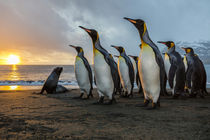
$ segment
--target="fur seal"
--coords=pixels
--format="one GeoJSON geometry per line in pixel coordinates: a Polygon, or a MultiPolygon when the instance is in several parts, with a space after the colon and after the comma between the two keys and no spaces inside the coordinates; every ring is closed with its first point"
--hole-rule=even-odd
{"type": "Polygon", "coordinates": [[[44,84],[40,93],[41,94],[43,94],[45,90],[48,94],[58,93],[61,93],[66,91],[68,90],[64,87],[60,85],[58,85],[58,81],[61,73],[63,70],[63,68],[61,67],[58,67],[54,68],[54,69],[48,77],[44,84]]]}

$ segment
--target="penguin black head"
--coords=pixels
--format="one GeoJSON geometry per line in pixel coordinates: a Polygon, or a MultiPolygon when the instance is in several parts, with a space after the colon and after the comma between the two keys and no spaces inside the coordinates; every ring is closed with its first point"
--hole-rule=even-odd
{"type": "Polygon", "coordinates": [[[146,26],[145,22],[141,19],[133,19],[125,17],[123,18],[125,19],[134,24],[134,25],[138,30],[140,34],[141,38],[143,36],[146,30],[146,26]]]}
{"type": "Polygon", "coordinates": [[[138,56],[129,55],[128,56],[132,57],[136,62],[138,60],[138,56]]]}
{"type": "Polygon", "coordinates": [[[160,41],[157,42],[165,45],[168,47],[168,50],[174,47],[175,47],[175,45],[173,41],[168,41],[166,42],[160,41]]]}
{"type": "Polygon", "coordinates": [[[124,48],[120,46],[116,46],[112,45],[110,46],[113,47],[118,50],[120,54],[125,52],[124,48]]]}
{"type": "Polygon", "coordinates": [[[91,38],[94,44],[99,38],[99,36],[97,31],[93,29],[88,29],[84,27],[80,26],[78,26],[87,32],[91,38]]]}
{"type": "Polygon", "coordinates": [[[190,47],[184,48],[183,46],[182,48],[186,53],[187,55],[189,53],[194,54],[194,50],[190,47]]]}
{"type": "Polygon", "coordinates": [[[72,45],[68,45],[73,48],[77,51],[78,55],[79,53],[83,53],[83,51],[82,47],[72,45]]]}

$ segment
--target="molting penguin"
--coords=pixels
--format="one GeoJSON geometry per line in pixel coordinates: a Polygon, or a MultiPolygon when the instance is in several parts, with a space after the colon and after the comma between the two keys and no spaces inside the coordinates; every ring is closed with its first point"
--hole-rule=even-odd
{"type": "Polygon", "coordinates": [[[125,97],[133,96],[133,95],[132,91],[133,93],[134,79],[134,68],[132,63],[129,57],[127,56],[125,51],[123,47],[119,46],[115,46],[114,45],[110,46],[113,47],[119,51],[120,55],[118,61],[118,67],[120,78],[121,83],[125,92],[124,98],[125,97]]]}
{"type": "Polygon", "coordinates": [[[92,39],[93,47],[93,52],[94,68],[94,72],[96,81],[97,89],[99,96],[99,101],[95,104],[102,104],[104,100],[104,96],[108,96],[109,100],[110,101],[106,104],[112,104],[114,100],[115,103],[116,102],[114,96],[115,88],[120,84],[116,83],[119,82],[116,80],[118,75],[117,70],[115,67],[115,63],[113,59],[110,57],[108,52],[101,46],[98,33],[96,30],[92,29],[87,29],[81,26],[78,26],[87,32],[91,38],[92,39]]]}
{"type": "Polygon", "coordinates": [[[93,97],[92,91],[93,87],[92,83],[93,83],[92,71],[90,66],[87,60],[84,56],[84,52],[82,48],[78,46],[68,45],[73,48],[77,51],[77,55],[75,59],[74,70],[75,68],[75,76],[79,86],[80,87],[81,95],[78,97],[76,98],[82,98],[85,92],[87,95],[87,100],[90,96],[93,97]]]}
{"type": "Polygon", "coordinates": [[[186,84],[188,89],[191,89],[191,97],[196,97],[197,93],[198,94],[202,97],[204,97],[205,92],[207,95],[206,84],[206,72],[204,66],[202,62],[196,54],[195,54],[193,49],[189,47],[187,48],[181,48],[184,49],[186,53],[187,65],[186,80],[186,84]]]}
{"type": "MultiPolygon", "coordinates": [[[[185,79],[185,67],[181,56],[175,49],[175,45],[173,41],[168,41],[166,42],[160,41],[157,42],[166,45],[168,48],[167,52],[165,54],[165,61],[168,67],[169,66],[170,66],[169,71],[167,67],[167,73],[169,84],[172,89],[172,94],[174,97],[178,97],[180,95],[184,96],[185,79]],[[168,59],[169,59],[170,65],[167,64],[168,59]],[[167,58],[168,56],[169,58],[167,58]]],[[[166,69],[166,64],[165,67],[166,69]]]]}
{"type": "Polygon", "coordinates": [[[136,67],[135,65],[136,68],[135,73],[136,77],[135,75],[136,80],[135,78],[136,82],[136,83],[138,87],[139,91],[137,92],[141,93],[142,92],[142,88],[139,74],[138,65],[139,57],[137,56],[128,55],[132,58],[130,59],[133,59],[135,62],[136,67]]]}
{"type": "Polygon", "coordinates": [[[141,49],[139,57],[140,60],[138,64],[140,78],[141,80],[142,86],[144,93],[144,98],[145,98],[143,107],[148,105],[150,100],[152,100],[152,107],[153,109],[157,107],[158,104],[159,106],[159,99],[160,93],[165,93],[165,85],[166,87],[165,80],[165,76],[166,76],[164,67],[164,63],[162,57],[158,48],[152,41],[149,36],[146,26],[146,24],[143,20],[139,19],[137,19],[123,18],[134,24],[134,25],[138,30],[139,32],[142,45],[141,44],[141,49]]]}
{"type": "Polygon", "coordinates": [[[64,92],[67,90],[66,88],[60,85],[58,87],[58,82],[60,75],[63,70],[63,68],[61,67],[58,67],[54,68],[54,69],[48,77],[44,84],[42,89],[40,93],[41,94],[43,94],[44,90],[45,91],[49,94],[53,93],[64,92]]]}

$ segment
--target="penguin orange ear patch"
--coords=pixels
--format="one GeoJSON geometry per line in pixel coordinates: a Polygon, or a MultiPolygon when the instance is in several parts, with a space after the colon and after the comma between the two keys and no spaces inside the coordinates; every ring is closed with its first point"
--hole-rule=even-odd
{"type": "Polygon", "coordinates": [[[174,43],[171,43],[171,48],[175,46],[174,43]]]}

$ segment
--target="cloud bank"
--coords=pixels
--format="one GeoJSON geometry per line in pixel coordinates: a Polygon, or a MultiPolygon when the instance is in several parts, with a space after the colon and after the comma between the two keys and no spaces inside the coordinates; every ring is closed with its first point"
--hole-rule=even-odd
{"type": "MultiPolygon", "coordinates": [[[[209,40],[210,34],[210,7],[209,9],[210,1],[206,0],[197,1],[193,0],[189,1],[185,0],[179,0],[175,1],[171,0],[163,0],[159,1],[153,0],[148,1],[140,0],[135,0],[131,1],[125,0],[108,0],[104,1],[94,0],[42,0],[21,0],[17,1],[13,0],[0,0],[0,37],[1,39],[0,44],[1,54],[12,52],[19,54],[25,64],[73,64],[76,51],[68,47],[69,44],[78,45],[84,48],[85,54],[90,62],[92,63],[92,43],[88,35],[77,26],[81,25],[88,28],[95,28],[99,33],[102,46],[114,54],[118,53],[117,51],[110,47],[111,44],[124,46],[125,49],[128,54],[138,55],[140,50],[137,46],[140,42],[139,36],[137,30],[129,23],[123,19],[123,17],[140,18],[146,21],[150,36],[154,42],[161,40],[186,41],[190,42],[204,40],[209,40]]],[[[159,49],[163,49],[161,45],[159,49]]]]}

